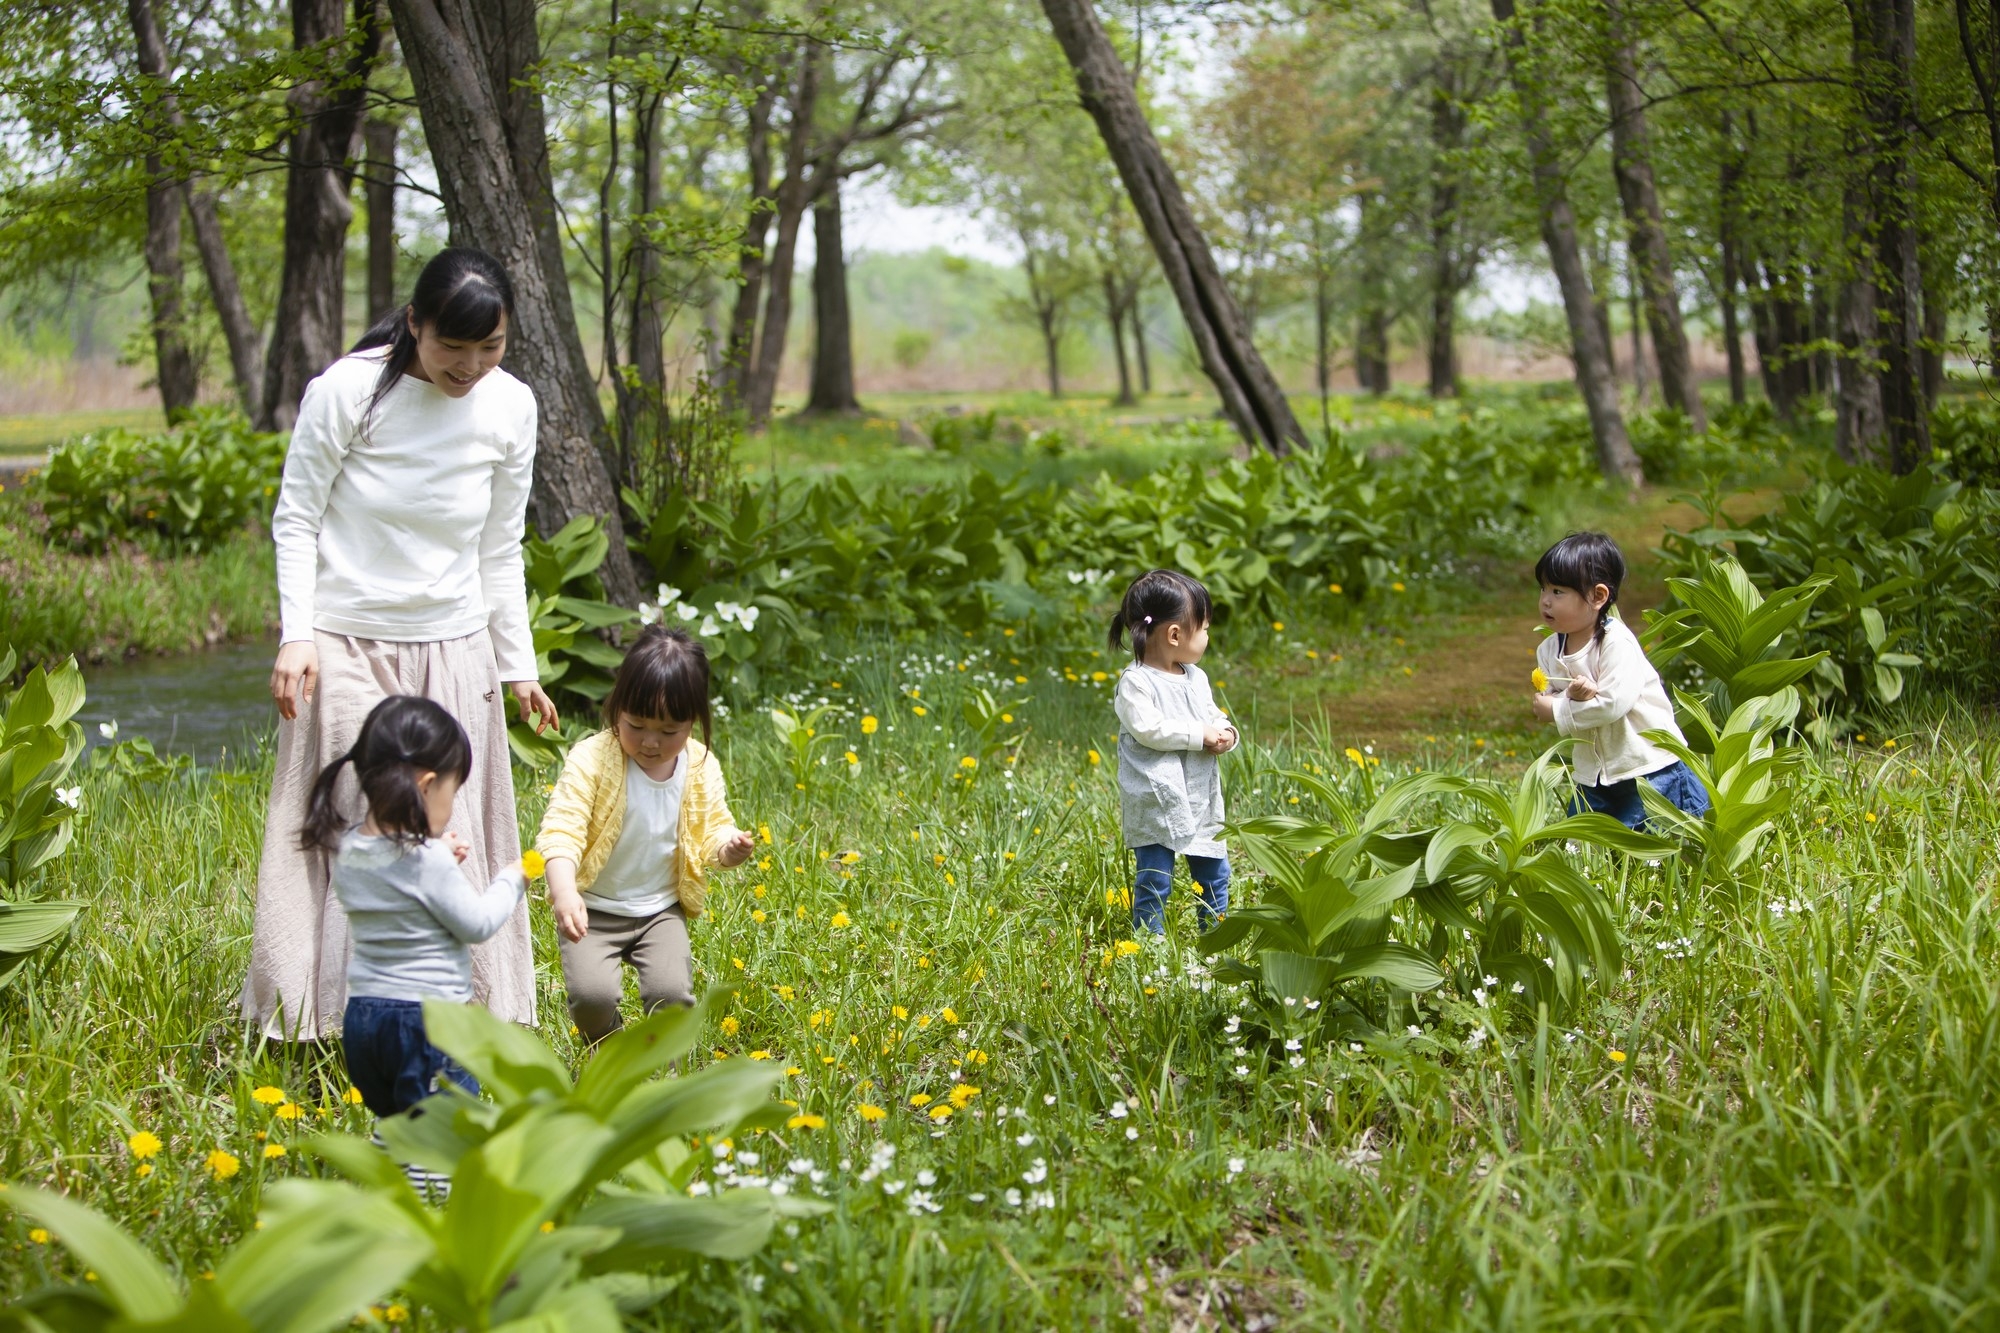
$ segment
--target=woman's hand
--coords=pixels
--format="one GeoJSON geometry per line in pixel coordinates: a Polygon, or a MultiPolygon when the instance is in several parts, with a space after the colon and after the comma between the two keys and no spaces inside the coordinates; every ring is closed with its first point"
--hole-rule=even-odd
{"type": "Polygon", "coordinates": [[[311,699],[316,688],[319,674],[316,644],[309,640],[295,640],[281,645],[271,677],[270,690],[283,720],[295,720],[301,704],[311,699]]]}
{"type": "Polygon", "coordinates": [[[717,861],[725,868],[733,868],[748,860],[754,849],[754,840],[751,834],[738,828],[733,835],[722,843],[717,852],[717,861]]]}
{"type": "Polygon", "coordinates": [[[559,725],[559,720],[555,706],[538,681],[517,681],[508,684],[518,704],[521,720],[526,723],[532,715],[539,719],[535,725],[535,732],[540,735],[559,725]]]}
{"type": "Polygon", "coordinates": [[[1545,724],[1554,722],[1556,697],[1551,695],[1538,693],[1532,696],[1532,707],[1537,720],[1545,724]]]}

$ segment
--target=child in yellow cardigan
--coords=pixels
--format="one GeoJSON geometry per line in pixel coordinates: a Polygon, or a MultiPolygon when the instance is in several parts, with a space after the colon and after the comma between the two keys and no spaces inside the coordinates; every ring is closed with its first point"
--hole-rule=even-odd
{"type": "Polygon", "coordinates": [[[654,626],[643,631],[621,666],[605,704],[606,729],[572,748],[552,796],[535,845],[545,859],[550,904],[556,917],[570,1011],[581,1035],[593,1045],[618,1031],[623,962],[635,967],[646,1013],[666,1004],[692,1004],[691,957],[687,923],[702,914],[707,866],[738,866],[753,852],[752,836],[737,827],[728,808],[722,770],[706,744],[691,739],[697,721],[707,741],[710,732],[709,667],[703,647],[680,630],[654,626]]]}

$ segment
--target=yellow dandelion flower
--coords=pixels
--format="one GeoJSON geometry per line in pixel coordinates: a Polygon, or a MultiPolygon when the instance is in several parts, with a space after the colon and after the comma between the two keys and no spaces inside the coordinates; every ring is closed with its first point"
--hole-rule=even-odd
{"type": "Polygon", "coordinates": [[[129,1150],[134,1158],[142,1161],[156,1156],[164,1146],[162,1140],[150,1131],[141,1130],[129,1137],[127,1141],[129,1150]]]}
{"type": "Polygon", "coordinates": [[[949,1101],[953,1107],[961,1110],[970,1104],[971,1100],[979,1095],[981,1091],[979,1087],[961,1082],[956,1084],[948,1096],[949,1101]]]}
{"type": "Polygon", "coordinates": [[[960,763],[960,767],[964,769],[976,769],[979,762],[977,758],[973,756],[968,755],[961,758],[960,763]]]}
{"type": "Polygon", "coordinates": [[[1107,673],[1101,670],[1097,670],[1090,673],[1090,679],[1096,683],[1101,683],[1109,679],[1107,673]]]}
{"type": "Polygon", "coordinates": [[[760,823],[758,826],[758,837],[761,842],[768,845],[773,843],[773,837],[768,823],[760,823]]]}
{"type": "Polygon", "coordinates": [[[773,989],[781,1000],[789,1001],[796,995],[792,986],[780,984],[773,989]]]}
{"type": "Polygon", "coordinates": [[[892,1008],[892,1014],[894,1018],[900,1021],[908,1019],[909,1012],[905,1006],[895,1004],[892,1008]]]}
{"type": "Polygon", "coordinates": [[[1347,747],[1343,752],[1346,758],[1358,766],[1364,765],[1365,760],[1361,751],[1353,747],[1347,747]]]}
{"type": "Polygon", "coordinates": [[[769,1061],[772,1057],[771,1051],[766,1050],[755,1050],[749,1053],[749,1058],[753,1060],[762,1061],[769,1061]]]}
{"type": "Polygon", "coordinates": [[[1115,948],[1118,955],[1123,956],[1133,956],[1142,952],[1142,945],[1135,939],[1125,939],[1116,942],[1115,948]]]}
{"type": "Polygon", "coordinates": [[[926,1114],[935,1122],[941,1123],[951,1117],[954,1112],[954,1108],[947,1104],[940,1104],[930,1108],[926,1114]]]}
{"type": "Polygon", "coordinates": [[[1094,766],[1100,764],[1102,756],[1099,751],[1093,748],[1087,751],[1087,758],[1089,763],[1094,766]]]}
{"type": "Polygon", "coordinates": [[[848,927],[851,923],[851,919],[845,911],[836,911],[830,919],[830,926],[835,929],[842,929],[848,927]]]}
{"type": "Polygon", "coordinates": [[[888,1113],[885,1108],[877,1105],[863,1103],[856,1106],[856,1114],[865,1121],[879,1121],[885,1118],[888,1113]]]}
{"type": "Polygon", "coordinates": [[[724,1036],[735,1036],[740,1030],[740,1021],[735,1015],[726,1015],[721,1019],[719,1027],[724,1036]]]}
{"type": "Polygon", "coordinates": [[[304,1109],[296,1103],[288,1102],[275,1108],[274,1115],[281,1119],[290,1122],[295,1122],[304,1116],[304,1109]]]}
{"type": "Polygon", "coordinates": [[[266,1143],[262,1154],[265,1159],[273,1159],[284,1158],[287,1154],[287,1150],[284,1145],[276,1143],[266,1143]]]}
{"type": "Polygon", "coordinates": [[[287,1095],[282,1089],[269,1085],[257,1087],[251,1094],[254,1101],[266,1105],[275,1106],[288,1101],[287,1095]]]}
{"type": "Polygon", "coordinates": [[[861,858],[861,853],[854,851],[849,851],[842,854],[840,859],[843,864],[851,865],[858,862],[861,858]]]}
{"type": "Polygon", "coordinates": [[[1613,1049],[1608,1052],[1609,1057],[1612,1062],[1616,1064],[1623,1064],[1627,1062],[1627,1055],[1623,1050],[1613,1049]]]}
{"type": "Polygon", "coordinates": [[[927,715],[927,708],[920,704],[913,706],[912,710],[915,716],[922,717],[927,715]]]}
{"type": "Polygon", "coordinates": [[[343,1096],[343,1100],[350,1105],[361,1105],[365,1099],[358,1088],[350,1087],[343,1096]]]}
{"type": "Polygon", "coordinates": [[[740,957],[732,957],[731,961],[734,968],[738,971],[745,970],[745,963],[740,957]]]}
{"type": "Polygon", "coordinates": [[[860,764],[859,758],[857,753],[851,749],[844,752],[844,760],[851,766],[860,764]]]}
{"type": "Polygon", "coordinates": [[[523,853],[521,860],[521,867],[524,874],[530,880],[542,878],[546,870],[546,860],[539,851],[531,848],[523,853]]]}
{"type": "Polygon", "coordinates": [[[1328,591],[1333,594],[1340,595],[1343,590],[1342,585],[1337,582],[1328,584],[1328,591]]]}
{"type": "Polygon", "coordinates": [[[965,1057],[966,1063],[983,1066],[989,1062],[989,1055],[978,1047],[967,1050],[965,1057]]]}
{"type": "Polygon", "coordinates": [[[1883,741],[1883,748],[1888,749],[1896,749],[1899,743],[1893,738],[1888,738],[1883,741]]]}
{"type": "Polygon", "coordinates": [[[946,1023],[955,1024],[959,1022],[959,1018],[955,1010],[949,1007],[945,1007],[940,1010],[940,1015],[946,1023]]]}
{"type": "Polygon", "coordinates": [[[1864,813],[1864,821],[1871,824],[1877,822],[1878,817],[1872,810],[1864,813]]]}
{"type": "Polygon", "coordinates": [[[767,913],[761,909],[753,909],[751,916],[752,921],[759,924],[764,923],[767,919],[767,913]]]}
{"type": "Polygon", "coordinates": [[[825,1126],[825,1118],[821,1115],[810,1113],[803,1113],[790,1117],[787,1122],[787,1127],[791,1129],[799,1129],[818,1130],[825,1126]]]}
{"type": "Polygon", "coordinates": [[[1549,687],[1549,678],[1543,669],[1537,667],[1531,673],[1531,684],[1536,692],[1545,692],[1549,687]]]}
{"type": "Polygon", "coordinates": [[[1282,632],[1285,628],[1283,621],[1273,621],[1271,627],[1275,632],[1282,632]]]}
{"type": "MultiPolygon", "coordinates": [[[[955,875],[951,872],[947,871],[945,874],[945,878],[948,885],[956,885],[955,875]]],[[[928,964],[920,964],[926,966],[928,964]]]]}
{"type": "Polygon", "coordinates": [[[154,1166],[149,1162],[142,1162],[135,1169],[135,1174],[138,1179],[145,1179],[154,1173],[154,1166]]]}
{"type": "Polygon", "coordinates": [[[1024,675],[1017,675],[1013,678],[1015,684],[1024,684],[1028,683],[1028,678],[1024,675]]]}
{"type": "Polygon", "coordinates": [[[240,1170],[240,1160],[232,1154],[219,1148],[210,1152],[204,1160],[204,1166],[216,1179],[228,1179],[234,1177],[240,1170]]]}
{"type": "Polygon", "coordinates": [[[761,900],[767,896],[767,886],[760,884],[752,887],[752,897],[761,900]]]}
{"type": "Polygon", "coordinates": [[[927,1093],[916,1093],[909,1096],[909,1105],[916,1108],[921,1108],[929,1104],[934,1099],[927,1093]]]}
{"type": "Polygon", "coordinates": [[[879,727],[879,719],[871,714],[863,717],[860,724],[861,730],[864,735],[874,735],[879,727]]]}
{"type": "Polygon", "coordinates": [[[43,1228],[37,1227],[30,1229],[28,1234],[31,1242],[40,1245],[48,1244],[51,1239],[50,1232],[43,1228]]]}
{"type": "Polygon", "coordinates": [[[801,1074],[804,1072],[802,1068],[797,1066],[788,1066],[784,1072],[787,1077],[801,1074]]]}
{"type": "Polygon", "coordinates": [[[1391,583],[1392,590],[1397,593],[1402,593],[1406,591],[1405,584],[1399,581],[1391,583]]]}

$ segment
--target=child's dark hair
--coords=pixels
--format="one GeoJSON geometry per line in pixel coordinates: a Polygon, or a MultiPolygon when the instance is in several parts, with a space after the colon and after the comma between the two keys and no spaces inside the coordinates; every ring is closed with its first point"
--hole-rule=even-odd
{"type": "Polygon", "coordinates": [[[1133,661],[1142,661],[1152,632],[1168,624],[1179,623],[1196,629],[1211,620],[1211,597],[1202,582],[1175,570],[1155,569],[1139,577],[1130,585],[1108,630],[1108,646],[1115,652],[1121,648],[1123,638],[1129,634],[1133,661]]]}
{"type": "Polygon", "coordinates": [[[357,339],[349,352],[388,347],[383,367],[363,415],[365,421],[416,359],[417,338],[410,325],[431,326],[436,336],[457,341],[477,342],[492,336],[504,316],[513,312],[514,293],[510,278],[498,260],[484,251],[467,247],[451,247],[440,251],[422,268],[409,303],[391,309],[357,339]]]}
{"type": "Polygon", "coordinates": [[[1613,539],[1600,532],[1571,533],[1548,549],[1536,563],[1535,576],[1538,586],[1570,588],[1588,599],[1592,587],[1603,583],[1611,595],[1598,613],[1594,639],[1601,640],[1609,621],[1611,608],[1616,603],[1626,568],[1622,553],[1613,539]]]}
{"type": "Polygon", "coordinates": [[[621,664],[603,708],[606,726],[615,729],[622,714],[644,719],[666,719],[699,724],[705,745],[711,738],[710,667],[704,646],[682,630],[655,624],[643,630],[621,664]]]}
{"type": "Polygon", "coordinates": [[[382,832],[403,847],[417,844],[431,836],[429,817],[417,776],[426,772],[453,776],[462,785],[471,772],[472,752],[468,735],[455,717],[438,703],[418,696],[392,695],[379,702],[366,718],[352,748],[321,771],[311,791],[300,844],[307,850],[332,849],[349,823],[336,806],[335,791],[342,767],[352,763],[372,820],[382,832]]]}

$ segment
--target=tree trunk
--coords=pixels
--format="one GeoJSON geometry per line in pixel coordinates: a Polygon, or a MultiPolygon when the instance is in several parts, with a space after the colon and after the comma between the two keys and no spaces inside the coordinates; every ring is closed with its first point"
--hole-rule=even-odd
{"type": "Polygon", "coordinates": [[[842,205],[837,164],[829,163],[827,183],[814,207],[815,262],[813,280],[815,342],[807,413],[854,415],[862,412],[855,390],[851,315],[842,230],[842,205]]]}
{"type": "Polygon", "coordinates": [[[1455,345],[1456,298],[1465,281],[1457,251],[1460,187],[1454,155],[1462,148],[1466,118],[1458,99],[1457,66],[1448,59],[1440,61],[1433,83],[1431,99],[1432,158],[1430,180],[1431,301],[1428,352],[1429,392],[1433,398],[1455,397],[1459,390],[1455,345]]]}
{"type": "Polygon", "coordinates": [[[1884,408],[1881,378],[1877,370],[1880,337],[1875,286],[1869,274],[1866,238],[1873,222],[1865,189],[1858,183],[1850,183],[1844,197],[1843,228],[1854,268],[1841,287],[1835,331],[1842,351],[1835,364],[1836,447],[1842,458],[1851,464],[1882,462],[1886,451],[1884,408]]]}
{"type": "Polygon", "coordinates": [[[737,293],[721,358],[719,389],[724,404],[741,409],[756,355],[756,329],[767,265],[765,247],[774,201],[771,182],[770,121],[777,99],[770,78],[746,109],[746,159],[750,195],[739,253],[737,293]]]}
{"type": "Polygon", "coordinates": [[[1388,361],[1388,321],[1386,311],[1378,304],[1371,304],[1362,311],[1358,321],[1355,357],[1357,379],[1363,391],[1380,396],[1391,388],[1391,373],[1388,361]]]}
{"type": "Polygon", "coordinates": [[[1922,381],[1925,411],[1934,412],[1945,387],[1945,352],[1949,335],[1949,300],[1944,294],[1942,278],[1923,284],[1923,301],[1922,381]]]}
{"type": "Polygon", "coordinates": [[[1718,226],[1721,274],[1720,289],[1717,293],[1732,405],[1742,406],[1747,396],[1746,371],[1740,325],[1738,291],[1742,285],[1739,231],[1740,223],[1740,180],[1743,167],[1741,156],[1734,149],[1731,118],[1725,113],[1722,124],[1724,158],[1720,176],[1718,226]]]}
{"type": "Polygon", "coordinates": [[[1313,312],[1314,316],[1315,380],[1319,401],[1323,440],[1330,441],[1332,435],[1330,412],[1332,284],[1326,261],[1325,245],[1321,224],[1316,220],[1314,241],[1315,257],[1313,312]]]}
{"type": "Polygon", "coordinates": [[[1133,348],[1138,369],[1141,396],[1151,396],[1153,387],[1143,312],[1143,280],[1134,280],[1127,306],[1131,325],[1133,348]]]}
{"type": "MultiPolygon", "coordinates": [[[[1610,27],[1612,57],[1608,83],[1613,149],[1613,170],[1627,225],[1632,266],[1637,270],[1648,329],[1652,337],[1663,403],[1683,411],[1695,432],[1706,431],[1707,423],[1675,287],[1673,267],[1653,171],[1649,133],[1644,112],[1644,93],[1638,81],[1636,57],[1623,12],[1624,0],[1603,0],[1610,27]]],[[[1635,360],[1635,384],[1640,380],[1635,360]]]]}
{"type": "Polygon", "coordinates": [[[399,300],[395,271],[395,219],[397,124],[373,119],[363,127],[366,156],[365,200],[367,213],[368,264],[367,273],[367,318],[371,324],[397,306],[399,300]]]}
{"type": "MultiPolygon", "coordinates": [[[[256,419],[256,395],[261,379],[258,335],[244,303],[238,278],[224,241],[214,196],[205,190],[186,183],[183,194],[207,281],[229,351],[239,402],[247,416],[256,419]]],[[[150,0],[128,0],[128,16],[134,30],[141,73],[167,87],[169,76],[166,49],[150,0]]],[[[167,124],[178,129],[184,121],[173,93],[163,93],[159,107],[167,124]]],[[[149,158],[149,169],[158,159],[149,158]]]]}
{"type": "Polygon", "coordinates": [[[1575,373],[1591,424],[1601,470],[1606,476],[1636,487],[1644,482],[1643,469],[1627,433],[1620,409],[1610,350],[1598,320],[1596,304],[1578,240],[1574,213],[1566,192],[1561,167],[1541,109],[1535,81],[1522,64],[1526,56],[1526,34],[1515,21],[1515,0],[1490,0],[1495,19],[1506,26],[1505,38],[1510,76],[1521,100],[1540,214],[1541,230],[1562,294],[1572,340],[1575,373]]]}
{"type": "Polygon", "coordinates": [[[1021,236],[1023,243],[1023,271],[1029,290],[1029,297],[1044,344],[1049,392],[1052,400],[1059,400],[1062,395],[1060,367],[1060,344],[1062,333],[1062,301],[1038,260],[1035,251],[1029,246],[1025,232],[1021,236]]]}
{"type": "Polygon", "coordinates": [[[1644,302],[1639,277],[1633,270],[1632,258],[1628,249],[1628,257],[1626,291],[1633,363],[1633,381],[1636,401],[1643,403],[1647,393],[1648,383],[1643,332],[1644,324],[1642,309],[1644,302]]]}
{"type": "Polygon", "coordinates": [[[493,254],[509,272],[516,294],[506,365],[533,388],[540,403],[532,512],[536,527],[551,534],[580,514],[600,518],[610,544],[601,575],[611,600],[633,606],[639,597],[606,454],[607,430],[571,306],[565,270],[547,263],[541,221],[554,219],[540,94],[526,78],[538,52],[532,0],[390,0],[398,36],[412,79],[455,243],[476,246],[493,254]]]}
{"type": "Polygon", "coordinates": [[[1224,411],[1244,439],[1282,454],[1306,439],[1278,383],[1256,349],[1241,310],[1228,289],[1181,190],[1141,110],[1134,87],[1089,0],[1042,0],[1042,7],[1074,73],[1080,101],[1096,123],[1180,306],[1201,365],[1217,389],[1224,411]]]}
{"type": "Polygon", "coordinates": [[[1753,260],[1749,271],[1753,335],[1759,359],[1760,378],[1767,400],[1780,419],[1790,419],[1790,405],[1785,392],[1784,381],[1779,371],[1781,356],[1777,339],[1775,304],[1761,266],[1753,260]]]}
{"type": "MultiPolygon", "coordinates": [[[[353,0],[354,21],[361,38],[341,77],[312,80],[294,89],[288,101],[299,118],[288,144],[282,269],[258,417],[265,429],[290,429],[306,385],[341,355],[347,341],[344,314],[346,238],[353,212],[349,190],[364,106],[366,74],[382,47],[382,27],[374,0],[353,0]]],[[[338,41],[346,34],[346,0],[290,0],[294,51],[338,41]]]]}
{"type": "Polygon", "coordinates": [[[798,83],[792,99],[785,177],[776,192],[777,235],[772,251],[762,324],[744,398],[746,413],[753,429],[766,425],[771,416],[789,328],[797,242],[804,215],[814,196],[816,184],[810,154],[814,114],[823,53],[818,42],[808,42],[802,57],[798,83]]]}
{"type": "Polygon", "coordinates": [[[1106,315],[1114,352],[1119,386],[1113,406],[1129,406],[1136,402],[1133,392],[1131,373],[1124,340],[1124,312],[1118,282],[1114,271],[1107,267],[1101,272],[1101,286],[1104,298],[1106,315]]]}
{"type": "Polygon", "coordinates": [[[147,192],[147,229],[144,247],[156,358],[156,382],[168,422],[175,422],[195,405],[199,387],[197,370],[186,339],[182,288],[183,278],[181,221],[183,186],[166,178],[163,161],[156,155],[149,155],[145,162],[151,180],[147,192]]]}
{"type": "Polygon", "coordinates": [[[1916,181],[1912,157],[1918,131],[1914,81],[1916,0],[1860,0],[1852,6],[1856,71],[1871,142],[1872,203],[1876,216],[1877,315],[1880,322],[1882,363],[1881,394],[1889,444],[1888,464],[1898,475],[1916,469],[1931,453],[1930,423],[1922,381],[1922,275],[1915,218],[1916,181]]]}

